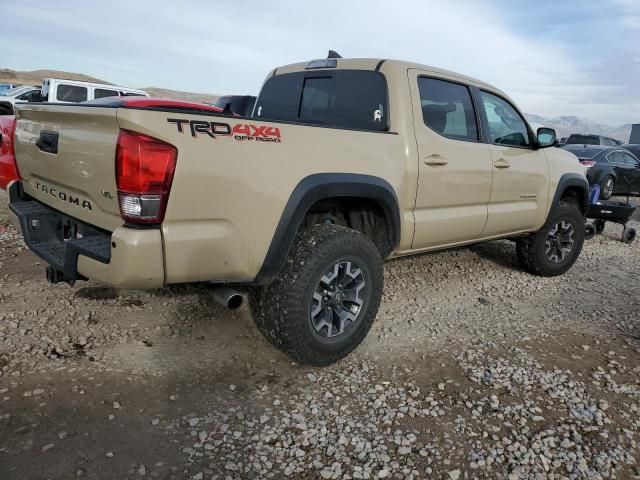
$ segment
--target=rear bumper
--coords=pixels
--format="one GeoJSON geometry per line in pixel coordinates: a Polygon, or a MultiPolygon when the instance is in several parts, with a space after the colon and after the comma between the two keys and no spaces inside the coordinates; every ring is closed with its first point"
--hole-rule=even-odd
{"type": "Polygon", "coordinates": [[[47,263],[60,279],[72,283],[78,280],[94,279],[112,286],[124,288],[161,288],[165,284],[162,238],[160,230],[156,229],[139,230],[124,227],[120,227],[111,232],[104,231],[66,215],[24,195],[21,191],[20,185],[17,181],[9,188],[11,221],[20,228],[25,242],[30,249],[47,263]]]}

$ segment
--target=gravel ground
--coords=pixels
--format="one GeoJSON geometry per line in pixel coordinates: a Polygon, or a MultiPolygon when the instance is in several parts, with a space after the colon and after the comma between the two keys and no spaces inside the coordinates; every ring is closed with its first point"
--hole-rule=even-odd
{"type": "Polygon", "coordinates": [[[519,479],[640,478],[640,272],[636,265],[640,250],[640,241],[628,246],[619,242],[620,226],[608,225],[604,233],[587,243],[578,264],[565,276],[551,279],[535,278],[518,270],[513,243],[504,241],[389,262],[385,271],[386,291],[378,318],[366,342],[346,360],[326,369],[299,367],[268,344],[254,328],[248,308],[228,312],[215,304],[207,287],[180,287],[147,292],[113,290],[90,282],[73,287],[45,284],[42,263],[26,249],[13,228],[7,225],[6,197],[0,192],[0,479],[131,479],[145,477],[164,479],[331,478],[442,478],[446,479],[497,478],[519,479]]]}

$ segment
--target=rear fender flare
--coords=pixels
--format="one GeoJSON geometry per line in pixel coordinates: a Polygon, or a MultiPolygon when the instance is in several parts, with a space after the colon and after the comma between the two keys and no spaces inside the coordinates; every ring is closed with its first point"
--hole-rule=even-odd
{"type": "Polygon", "coordinates": [[[397,197],[394,188],[386,181],[378,177],[360,174],[336,173],[323,173],[309,176],[300,181],[293,191],[284,209],[262,266],[260,270],[252,283],[260,285],[267,284],[275,279],[283,267],[297,232],[306,214],[313,205],[321,200],[339,197],[357,197],[375,201],[381,208],[385,215],[387,223],[391,228],[389,240],[393,251],[397,248],[400,238],[400,216],[397,197]]]}

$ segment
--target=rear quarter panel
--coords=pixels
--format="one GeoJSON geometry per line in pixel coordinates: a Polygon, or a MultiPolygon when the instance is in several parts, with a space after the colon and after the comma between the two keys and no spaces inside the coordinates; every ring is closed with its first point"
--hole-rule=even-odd
{"type": "MultiPolygon", "coordinates": [[[[175,145],[178,149],[178,159],[162,231],[164,240],[167,283],[202,281],[244,281],[253,279],[261,267],[286,203],[297,184],[311,174],[343,172],[378,176],[393,185],[400,202],[400,212],[404,227],[405,213],[402,206],[415,190],[415,176],[412,182],[406,164],[415,161],[415,145],[397,134],[354,131],[215,116],[194,115],[127,109],[118,111],[119,127],[145,133],[175,145]],[[261,141],[236,135],[210,135],[190,131],[189,124],[184,124],[182,133],[169,119],[194,120],[229,124],[231,128],[237,125],[249,125],[250,133],[267,126],[278,130],[280,136],[272,141],[261,141]]],[[[411,241],[403,235],[402,241],[411,241]]],[[[402,229],[412,232],[412,228],[402,229]]]]}

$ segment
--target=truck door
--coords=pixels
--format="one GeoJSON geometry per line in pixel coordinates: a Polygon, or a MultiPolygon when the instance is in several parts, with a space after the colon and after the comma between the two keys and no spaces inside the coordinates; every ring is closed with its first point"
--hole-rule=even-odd
{"type": "Polygon", "coordinates": [[[486,223],[492,178],[492,163],[490,147],[480,141],[477,114],[469,87],[445,76],[434,76],[432,72],[410,69],[408,73],[412,98],[414,125],[419,158],[419,176],[414,215],[415,219],[415,231],[412,249],[417,250],[462,242],[480,238],[486,223]]]}
{"type": "Polygon", "coordinates": [[[490,145],[493,163],[493,184],[489,206],[488,220],[483,236],[493,236],[536,229],[540,227],[545,221],[549,199],[549,176],[548,161],[544,150],[535,148],[527,124],[515,107],[505,99],[480,89],[479,94],[487,140],[490,145]]]}

